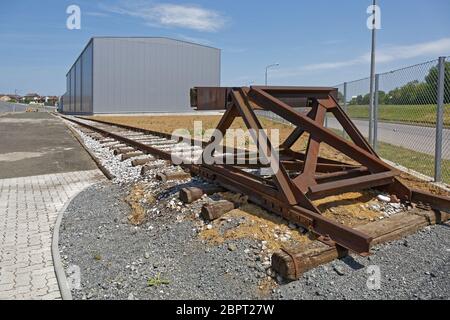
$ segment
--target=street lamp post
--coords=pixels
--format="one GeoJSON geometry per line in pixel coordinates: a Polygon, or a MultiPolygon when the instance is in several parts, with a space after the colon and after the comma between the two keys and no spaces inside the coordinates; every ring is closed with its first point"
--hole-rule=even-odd
{"type": "Polygon", "coordinates": [[[369,115],[369,142],[373,147],[375,143],[373,142],[374,132],[374,113],[375,91],[375,76],[376,60],[375,56],[376,50],[375,45],[376,47],[376,14],[379,14],[376,10],[376,4],[377,4],[376,0],[373,0],[373,14],[372,35],[371,58],[370,82],[370,92],[369,115]]]}
{"type": "Polygon", "coordinates": [[[266,66],[265,71],[265,84],[267,87],[268,83],[268,69],[274,67],[279,66],[279,63],[274,63],[276,64],[273,64],[266,66]]]}

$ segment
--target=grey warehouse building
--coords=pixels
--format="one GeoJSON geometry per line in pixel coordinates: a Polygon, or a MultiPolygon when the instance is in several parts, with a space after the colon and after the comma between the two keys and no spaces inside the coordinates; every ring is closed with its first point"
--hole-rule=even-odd
{"type": "Polygon", "coordinates": [[[190,104],[189,89],[195,86],[220,86],[220,59],[221,53],[219,49],[202,45],[167,38],[155,37],[124,38],[120,37],[93,37],[88,43],[66,76],[67,89],[63,96],[61,112],[71,114],[110,114],[164,112],[185,112],[192,111],[190,104]]]}

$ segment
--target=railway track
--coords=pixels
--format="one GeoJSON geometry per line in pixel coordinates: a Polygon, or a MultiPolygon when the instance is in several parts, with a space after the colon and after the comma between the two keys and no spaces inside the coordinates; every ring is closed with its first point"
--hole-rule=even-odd
{"type": "MultiPolygon", "coordinates": [[[[191,94],[191,105],[198,110],[226,110],[216,129],[224,135],[236,117],[241,117],[249,130],[261,133],[262,127],[254,110],[269,110],[297,126],[276,152],[269,140],[261,145],[261,137],[253,137],[259,152],[272,157],[271,161],[276,162],[278,170],[267,173],[268,164],[248,162],[251,156],[250,151],[234,149],[232,159],[239,160],[230,164],[218,161],[212,164],[197,159],[203,160],[209,146],[219,143],[214,137],[209,142],[192,140],[188,142],[180,137],[154,131],[92,119],[69,117],[64,118],[82,127],[84,131],[124,160],[131,159],[132,165],[141,167],[142,174],[158,167],[157,159],[174,163],[182,167],[185,171],[159,173],[161,181],[186,177],[186,172],[198,176],[215,185],[236,193],[246,195],[250,201],[269,211],[279,215],[289,221],[305,228],[319,241],[337,250],[340,256],[353,252],[362,256],[369,255],[373,236],[326,218],[311,200],[347,192],[369,189],[376,189],[389,194],[406,205],[417,204],[436,211],[450,212],[450,199],[409,188],[398,179],[400,172],[382,161],[340,107],[334,96],[335,88],[273,87],[238,88],[194,88],[191,94]],[[322,126],[326,112],[333,113],[351,138],[351,143],[322,126]],[[319,157],[320,143],[326,143],[355,161],[357,165],[319,157]],[[292,146],[305,133],[309,134],[308,147],[305,153],[293,151],[292,146]],[[300,113],[287,103],[305,104],[308,113],[300,113]]],[[[183,197],[191,199],[209,191],[201,189],[183,197]]],[[[215,152],[212,158],[225,160],[230,154],[215,152]]],[[[210,209],[206,216],[215,216],[214,210],[210,209]]],[[[289,252],[288,256],[295,260],[294,255],[289,252]]]]}
{"type": "MultiPolygon", "coordinates": [[[[161,159],[170,162],[176,159],[183,169],[195,175],[199,175],[207,181],[219,185],[225,189],[234,192],[249,195],[249,200],[269,210],[277,209],[270,201],[262,201],[253,195],[258,195],[258,191],[242,183],[235,183],[227,178],[227,173],[225,169],[216,171],[209,165],[200,165],[183,160],[194,160],[194,158],[179,158],[178,154],[187,154],[192,151],[201,155],[202,148],[197,145],[204,145],[208,143],[192,140],[190,145],[178,145],[171,135],[159,132],[122,125],[109,123],[104,121],[73,117],[61,116],[65,119],[82,127],[84,132],[97,140],[116,154],[124,158],[133,157],[132,165],[141,166],[141,174],[151,169],[155,169],[154,160],[161,159]],[[175,145],[180,152],[172,155],[172,149],[175,145]]],[[[334,240],[330,239],[330,234],[341,243],[345,247],[366,256],[371,238],[355,230],[339,224],[311,211],[304,210],[298,206],[288,206],[279,203],[278,208],[280,215],[290,221],[302,226],[318,235],[318,240],[335,246],[334,240]],[[363,243],[359,247],[355,246],[350,242],[357,238],[358,244],[363,243]]],[[[246,169],[246,174],[257,176],[263,181],[263,171],[256,169],[246,169]]],[[[169,179],[176,178],[181,172],[175,172],[162,173],[162,179],[169,179]]],[[[268,198],[273,202],[278,203],[276,199],[268,198]]],[[[156,166],[164,167],[160,161],[156,166]]],[[[217,158],[223,155],[217,153],[217,158]]],[[[242,153],[244,150],[236,150],[242,153]]]]}
{"type": "Polygon", "coordinates": [[[147,167],[155,166],[155,162],[159,160],[165,160],[169,162],[177,161],[181,163],[181,166],[187,169],[191,169],[196,161],[202,154],[204,142],[201,142],[193,140],[191,144],[184,143],[174,139],[171,135],[159,132],[122,125],[109,123],[98,120],[94,120],[77,117],[60,116],[63,118],[79,126],[81,131],[99,142],[103,147],[107,147],[116,155],[120,155],[122,160],[132,159],[131,164],[136,167],[140,167],[142,174],[145,174],[147,167]]]}

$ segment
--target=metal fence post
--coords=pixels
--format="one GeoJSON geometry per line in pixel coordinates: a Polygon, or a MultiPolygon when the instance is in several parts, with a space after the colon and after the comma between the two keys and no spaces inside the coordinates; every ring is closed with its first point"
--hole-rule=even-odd
{"type": "Polygon", "coordinates": [[[375,80],[375,87],[374,108],[374,117],[373,122],[374,120],[373,129],[372,146],[376,151],[377,149],[378,135],[378,122],[379,102],[379,81],[380,75],[376,73],[375,80]]]}
{"type": "Polygon", "coordinates": [[[440,57],[438,65],[438,75],[437,98],[437,106],[436,129],[435,157],[435,182],[442,182],[442,155],[443,135],[444,95],[445,73],[445,57],[440,57]]]}
{"type": "MultiPolygon", "coordinates": [[[[348,111],[347,108],[347,82],[344,82],[343,96],[344,102],[344,111],[347,115],[348,114],[347,111],[348,111]]],[[[343,131],[343,135],[344,139],[346,137],[346,133],[344,129],[343,131]]]]}

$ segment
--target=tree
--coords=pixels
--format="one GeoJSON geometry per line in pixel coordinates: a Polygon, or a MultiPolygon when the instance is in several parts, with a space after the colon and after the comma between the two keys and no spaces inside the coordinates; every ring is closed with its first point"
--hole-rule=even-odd
{"type": "MultiPolygon", "coordinates": [[[[404,85],[396,88],[386,93],[382,91],[379,91],[379,104],[408,105],[435,104],[437,101],[438,75],[438,67],[435,66],[430,69],[422,82],[418,80],[411,81],[404,85]]],[[[450,102],[450,62],[446,62],[445,65],[444,99],[444,103],[449,104],[450,102]]],[[[353,104],[365,105],[369,104],[369,98],[367,94],[366,96],[359,96],[355,99],[352,100],[353,104]]]]}
{"type": "MultiPolygon", "coordinates": [[[[425,78],[425,82],[429,85],[429,94],[432,96],[433,100],[437,100],[437,96],[438,80],[439,76],[438,75],[438,66],[433,66],[430,70],[428,74],[425,78]]],[[[450,103],[450,62],[445,62],[444,72],[445,76],[444,85],[444,103],[450,103]]]]}
{"type": "Polygon", "coordinates": [[[339,91],[338,90],[337,99],[340,104],[342,103],[343,104],[345,102],[344,99],[343,93],[342,93],[339,91]]]}

